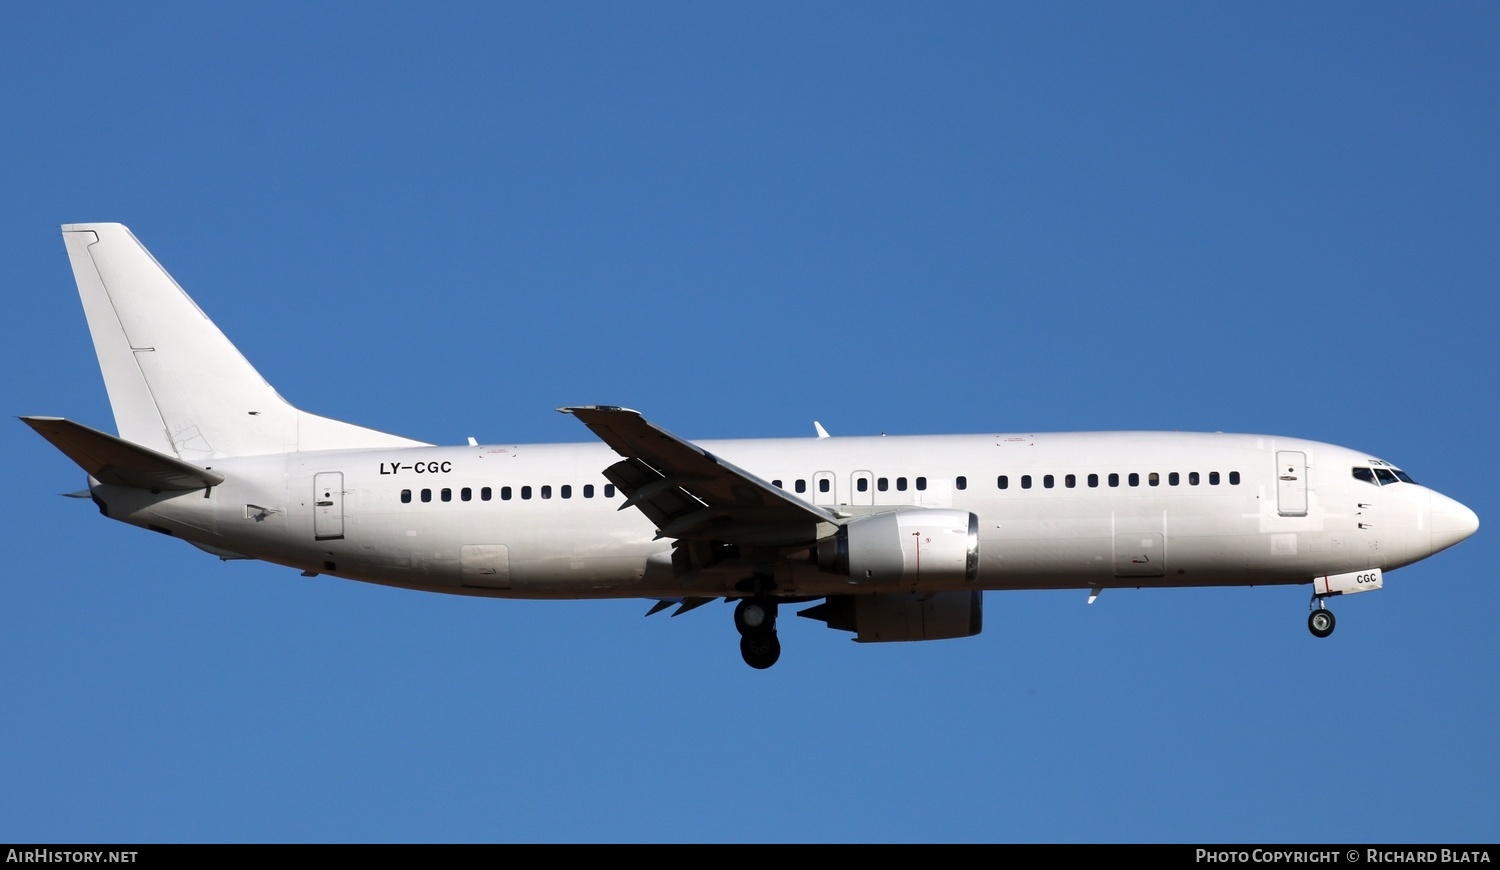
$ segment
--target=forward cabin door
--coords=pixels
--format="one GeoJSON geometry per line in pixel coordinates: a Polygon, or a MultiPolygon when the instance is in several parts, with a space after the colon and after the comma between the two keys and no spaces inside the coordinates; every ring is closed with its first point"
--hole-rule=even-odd
{"type": "Polygon", "coordinates": [[[1276,455],[1277,463],[1277,491],[1278,511],[1281,516],[1306,516],[1308,512],[1307,477],[1305,453],[1298,451],[1278,451],[1276,455]]]}
{"type": "Polygon", "coordinates": [[[316,540],[331,540],[344,538],[344,496],[341,472],[325,472],[315,474],[314,511],[314,532],[316,540]]]}

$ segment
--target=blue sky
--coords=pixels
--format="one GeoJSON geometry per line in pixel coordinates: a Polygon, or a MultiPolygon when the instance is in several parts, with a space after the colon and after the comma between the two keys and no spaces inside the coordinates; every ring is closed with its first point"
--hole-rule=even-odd
{"type": "Polygon", "coordinates": [[[193,4],[66,2],[12,6],[0,36],[0,253],[7,289],[5,406],[111,429],[111,416],[57,228],[72,221],[125,222],[285,397],[315,412],[438,443],[590,440],[561,404],[626,404],[687,438],[812,436],[814,419],[836,434],[1145,429],[1246,431],[1314,438],[1370,451],[1477,511],[1483,527],[1468,543],[1388,576],[1385,590],[1336,602],[1338,633],[1322,642],[1306,632],[1307,587],[1156,591],[988,593],[978,638],[866,646],[808,620],[784,620],[782,662],[764,673],[743,666],[725,605],[645,619],[646,603],[487,601],[393,590],[252,563],[222,563],[184,544],[101,519],[88,503],[56,497],[83,484],[79,470],[18,421],[0,430],[12,477],[0,619],[0,840],[54,842],[1494,842],[1500,832],[1500,679],[1493,470],[1500,221],[1500,7],[1485,3],[447,3],[193,4]]]}

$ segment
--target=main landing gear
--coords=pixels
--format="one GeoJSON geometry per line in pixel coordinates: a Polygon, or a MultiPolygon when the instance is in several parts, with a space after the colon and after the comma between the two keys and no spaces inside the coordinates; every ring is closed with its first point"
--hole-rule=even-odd
{"type": "Polygon", "coordinates": [[[1325,608],[1322,598],[1314,594],[1310,609],[1310,614],[1308,620],[1308,626],[1311,633],[1317,638],[1325,638],[1333,633],[1336,622],[1333,612],[1325,608]]]}
{"type": "Polygon", "coordinates": [[[781,650],[776,630],[777,600],[767,597],[741,599],[734,610],[734,623],[741,636],[740,647],[744,661],[753,668],[764,669],[771,667],[779,658],[781,650]]]}

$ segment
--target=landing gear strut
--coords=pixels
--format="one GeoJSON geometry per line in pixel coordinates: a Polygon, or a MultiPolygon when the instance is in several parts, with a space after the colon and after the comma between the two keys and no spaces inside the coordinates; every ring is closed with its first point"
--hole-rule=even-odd
{"type": "Polygon", "coordinates": [[[1316,637],[1325,638],[1333,633],[1336,622],[1333,612],[1325,608],[1321,598],[1314,596],[1314,603],[1310,605],[1311,610],[1308,620],[1308,626],[1311,633],[1316,637]]]}
{"type": "Polygon", "coordinates": [[[771,667],[779,658],[781,649],[776,630],[777,603],[774,599],[766,597],[744,598],[736,605],[734,615],[735,626],[741,636],[740,647],[743,660],[754,669],[765,669],[771,667]]]}

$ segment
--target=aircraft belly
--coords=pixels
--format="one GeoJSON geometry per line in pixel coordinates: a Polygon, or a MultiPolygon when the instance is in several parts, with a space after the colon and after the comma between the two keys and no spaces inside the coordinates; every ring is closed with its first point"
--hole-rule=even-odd
{"type": "Polygon", "coordinates": [[[1265,584],[1308,582],[1315,575],[1365,567],[1339,536],[1323,532],[1321,511],[1294,520],[1299,529],[1266,535],[1259,512],[1251,498],[1241,511],[1204,510],[1191,504],[1168,509],[1162,504],[1145,503],[1128,513],[1101,512],[1094,516],[1048,516],[1039,510],[982,523],[981,570],[978,584],[985,589],[1227,585],[1245,583],[1252,577],[1265,584]]]}

